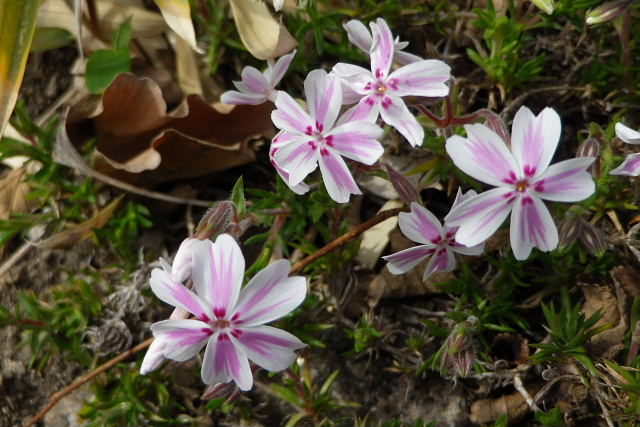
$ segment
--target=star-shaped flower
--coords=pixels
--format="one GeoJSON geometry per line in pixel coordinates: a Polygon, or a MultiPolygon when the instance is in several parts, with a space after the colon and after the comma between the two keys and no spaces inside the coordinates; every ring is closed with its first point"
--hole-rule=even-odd
{"type": "Polygon", "coordinates": [[[594,157],[584,157],[567,160],[549,166],[560,138],[561,130],[560,116],[552,109],[547,107],[536,117],[527,107],[521,107],[514,119],[512,127],[511,151],[500,137],[486,126],[479,124],[466,125],[467,138],[455,135],[447,139],[446,150],[456,166],[475,179],[496,187],[467,200],[451,210],[444,220],[451,226],[459,226],[456,239],[459,243],[471,247],[483,242],[494,233],[511,212],[510,237],[512,249],[517,260],[525,260],[534,246],[545,252],[555,249],[558,244],[558,233],[552,217],[542,200],[573,202],[584,200],[594,192],[595,185],[587,169],[594,162],[594,157]]]}
{"type": "Polygon", "coordinates": [[[285,315],[295,308],[304,300],[306,293],[306,279],[299,276],[289,277],[290,263],[286,260],[276,261],[260,272],[242,289],[245,261],[238,245],[231,236],[224,234],[218,237],[214,243],[209,240],[197,240],[192,245],[192,276],[195,292],[180,284],[175,283],[172,276],[164,270],[153,269],[150,283],[153,292],[163,301],[192,313],[196,319],[166,320],[152,324],[151,329],[156,340],[161,340],[161,350],[164,357],[178,361],[185,361],[193,357],[206,345],[202,369],[202,379],[207,384],[235,381],[241,390],[250,390],[253,380],[248,360],[270,371],[279,371],[287,368],[296,358],[294,351],[305,345],[289,332],[263,325],[285,315]]]}

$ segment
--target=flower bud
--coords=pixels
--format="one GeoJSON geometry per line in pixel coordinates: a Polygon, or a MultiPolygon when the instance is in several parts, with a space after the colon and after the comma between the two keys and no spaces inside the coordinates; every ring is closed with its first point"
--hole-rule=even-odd
{"type": "Polygon", "coordinates": [[[586,23],[589,25],[594,25],[608,22],[616,18],[624,13],[631,2],[630,0],[619,0],[605,3],[596,8],[589,11],[586,16],[586,23]]]}
{"type": "Polygon", "coordinates": [[[466,321],[456,325],[444,344],[444,351],[441,359],[440,372],[446,372],[449,368],[453,368],[455,377],[466,377],[471,370],[476,359],[475,350],[472,337],[473,327],[478,319],[471,315],[466,321]]]}
{"type": "Polygon", "coordinates": [[[140,370],[140,375],[145,375],[155,370],[162,364],[165,359],[163,352],[166,344],[162,339],[155,338],[152,342],[142,362],[140,370]]]}
{"type": "Polygon", "coordinates": [[[600,151],[600,144],[598,138],[590,137],[585,140],[579,147],[576,153],[576,157],[591,157],[598,158],[600,151]]]}
{"type": "Polygon", "coordinates": [[[229,396],[236,388],[235,382],[228,382],[226,383],[219,383],[208,385],[201,397],[202,400],[210,400],[218,398],[223,397],[229,396]]]}
{"type": "Polygon", "coordinates": [[[593,256],[599,257],[602,256],[607,248],[607,242],[603,232],[591,224],[583,220],[582,219],[581,230],[579,237],[582,244],[593,256]]]}
{"type": "Polygon", "coordinates": [[[555,1],[553,0],[531,0],[536,6],[544,12],[548,14],[552,14],[555,8],[555,1]]]}
{"type": "Polygon", "coordinates": [[[413,202],[421,203],[420,200],[420,196],[416,189],[409,182],[404,175],[395,170],[392,166],[388,164],[383,164],[388,173],[391,184],[398,193],[403,201],[408,206],[413,202]]]}
{"type": "Polygon", "coordinates": [[[204,214],[194,233],[194,237],[202,240],[209,239],[215,239],[218,235],[223,233],[237,225],[237,210],[235,204],[230,201],[221,201],[217,203],[204,214]]]}
{"type": "Polygon", "coordinates": [[[579,216],[574,214],[568,213],[564,219],[560,223],[558,228],[559,242],[559,248],[564,249],[568,247],[576,241],[581,231],[581,220],[579,216]]]}

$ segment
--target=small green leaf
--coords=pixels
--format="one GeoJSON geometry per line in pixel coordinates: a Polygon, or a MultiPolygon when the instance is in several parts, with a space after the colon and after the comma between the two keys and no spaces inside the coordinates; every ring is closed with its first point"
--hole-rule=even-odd
{"type": "Polygon", "coordinates": [[[96,51],[89,57],[86,68],[85,78],[87,87],[92,94],[99,94],[103,92],[115,78],[119,74],[129,72],[131,68],[130,50],[126,49],[116,50],[117,51],[105,50],[100,50],[96,51]]]}
{"type": "Polygon", "coordinates": [[[31,45],[30,52],[40,52],[60,48],[73,43],[74,39],[73,34],[66,29],[54,27],[40,27],[35,29],[34,37],[33,37],[31,45]]]}
{"type": "Polygon", "coordinates": [[[246,215],[246,204],[244,191],[243,178],[241,175],[236,182],[233,188],[231,195],[231,201],[235,204],[237,212],[238,218],[241,219],[246,215]]]}
{"type": "Polygon", "coordinates": [[[121,24],[114,34],[112,38],[113,51],[128,49],[132,37],[132,33],[131,16],[126,21],[121,24]]]}

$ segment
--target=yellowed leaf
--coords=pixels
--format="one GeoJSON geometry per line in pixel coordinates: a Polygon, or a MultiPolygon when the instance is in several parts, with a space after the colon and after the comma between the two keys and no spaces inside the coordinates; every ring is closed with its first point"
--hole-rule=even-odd
{"type": "Polygon", "coordinates": [[[245,46],[254,57],[263,60],[273,59],[290,51],[295,47],[297,43],[283,25],[274,18],[269,11],[265,3],[251,0],[230,0],[232,12],[241,40],[245,46]]]}
{"type": "Polygon", "coordinates": [[[45,249],[65,248],[79,243],[87,239],[93,235],[95,229],[102,228],[109,220],[120,204],[124,196],[122,195],[115,199],[101,211],[97,212],[92,218],[79,224],[73,225],[49,238],[37,243],[38,247],[45,249]]]}
{"type": "Polygon", "coordinates": [[[28,206],[24,196],[29,192],[29,186],[24,182],[25,168],[24,166],[11,171],[0,181],[0,220],[4,220],[8,219],[12,213],[25,212],[28,206]]]}
{"type": "Polygon", "coordinates": [[[201,52],[196,43],[195,32],[191,18],[190,6],[188,0],[154,0],[160,9],[163,16],[167,24],[176,34],[182,38],[196,51],[201,52]]]}

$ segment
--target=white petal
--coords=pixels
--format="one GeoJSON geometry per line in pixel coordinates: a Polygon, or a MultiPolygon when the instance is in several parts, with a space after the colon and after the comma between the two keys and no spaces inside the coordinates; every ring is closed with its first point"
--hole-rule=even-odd
{"type": "Polygon", "coordinates": [[[506,188],[494,188],[470,199],[462,203],[453,209],[445,218],[445,222],[449,227],[458,226],[458,230],[456,234],[456,241],[465,246],[470,247],[480,244],[489,238],[500,226],[504,221],[511,210],[516,197],[513,190],[506,188]]]}
{"type": "Polygon", "coordinates": [[[546,170],[554,154],[561,135],[561,121],[559,116],[552,108],[546,107],[538,116],[534,116],[530,110],[523,105],[516,114],[512,127],[512,148],[513,154],[525,178],[538,177],[546,170]]]}
{"type": "Polygon", "coordinates": [[[371,67],[371,71],[376,78],[386,77],[388,74],[392,63],[394,51],[394,42],[392,33],[385,20],[379,17],[375,23],[371,22],[370,25],[372,32],[373,41],[370,49],[371,67]]]}
{"type": "Polygon", "coordinates": [[[396,96],[444,97],[449,93],[449,87],[446,82],[450,79],[450,67],[442,61],[438,60],[421,60],[402,67],[393,72],[387,80],[388,88],[396,96]]]}
{"type": "Polygon", "coordinates": [[[197,295],[180,283],[176,283],[171,274],[160,269],[154,269],[151,274],[150,283],[151,288],[155,295],[161,300],[175,307],[179,307],[193,314],[198,318],[206,322],[212,319],[213,314],[210,306],[207,300],[197,295]]]}
{"type": "Polygon", "coordinates": [[[348,39],[356,46],[364,52],[368,54],[370,50],[372,42],[372,37],[369,31],[366,27],[361,21],[357,20],[351,20],[346,23],[342,25],[348,35],[348,39]]]}
{"type": "Polygon", "coordinates": [[[241,74],[242,79],[242,83],[249,93],[256,94],[263,94],[267,93],[270,88],[269,84],[262,73],[255,68],[250,66],[246,66],[243,70],[241,74]]]}
{"type": "Polygon", "coordinates": [[[203,360],[201,375],[205,384],[220,383],[225,383],[233,379],[242,391],[247,391],[251,389],[253,381],[252,373],[249,365],[247,356],[243,349],[235,344],[227,334],[223,333],[217,333],[209,339],[203,360]]]}
{"type": "Polygon", "coordinates": [[[375,163],[384,153],[384,149],[378,140],[382,135],[383,131],[380,127],[373,123],[365,121],[357,121],[343,124],[336,127],[326,135],[327,144],[344,156],[368,165],[375,163]]]}
{"type": "Polygon", "coordinates": [[[324,183],[328,193],[332,199],[339,203],[347,203],[351,194],[361,194],[361,193],[347,166],[341,156],[336,152],[328,148],[319,156],[318,160],[324,183]]]}
{"type": "Polygon", "coordinates": [[[188,319],[183,319],[179,320],[168,320],[157,322],[150,326],[154,336],[159,342],[165,344],[162,348],[164,357],[180,362],[185,361],[195,356],[202,348],[212,334],[212,332],[208,324],[201,321],[188,319]]]}
{"type": "Polygon", "coordinates": [[[286,55],[284,55],[277,60],[273,66],[270,65],[264,73],[265,77],[269,82],[271,88],[275,88],[282,79],[284,75],[289,67],[297,51],[296,50],[286,55]]]}
{"type": "Polygon", "coordinates": [[[163,340],[159,338],[155,338],[152,342],[145,355],[141,364],[140,371],[140,375],[145,375],[151,372],[156,370],[162,363],[165,359],[164,355],[163,355],[166,344],[163,340]]]}
{"type": "Polygon", "coordinates": [[[263,103],[268,100],[267,96],[260,94],[247,94],[236,91],[228,91],[221,94],[220,102],[229,105],[258,105],[263,103]]]}
{"type": "Polygon", "coordinates": [[[615,128],[616,136],[623,141],[630,144],[640,144],[640,132],[634,130],[628,127],[621,123],[616,123],[615,128]]]}
{"type": "Polygon", "coordinates": [[[469,176],[493,186],[501,186],[515,184],[520,177],[518,164],[501,138],[486,126],[480,124],[464,125],[467,132],[467,139],[457,135],[448,138],[446,145],[446,150],[456,166],[469,176]]]}
{"type": "Polygon", "coordinates": [[[532,196],[519,197],[514,206],[511,216],[510,237],[513,252],[516,259],[521,260],[527,259],[533,247],[536,247],[542,251],[550,251],[556,248],[558,244],[558,236],[557,229],[548,210],[542,201],[536,197],[532,196]]]}
{"type": "Polygon", "coordinates": [[[432,257],[429,261],[424,273],[423,277],[423,281],[425,281],[434,273],[438,271],[445,272],[452,271],[455,267],[456,263],[454,254],[446,248],[440,248],[432,257]]]}
{"type": "Polygon", "coordinates": [[[278,148],[273,156],[275,161],[282,169],[288,173],[288,186],[296,186],[305,179],[307,175],[314,171],[317,166],[317,145],[312,141],[299,140],[301,141],[288,144],[278,148]]]}
{"type": "Polygon", "coordinates": [[[276,127],[289,133],[304,135],[308,130],[313,128],[313,124],[310,117],[294,99],[290,95],[283,91],[279,91],[275,103],[277,109],[270,114],[273,122],[276,127]]]}
{"type": "Polygon", "coordinates": [[[329,75],[323,70],[315,70],[310,72],[305,80],[304,85],[305,94],[309,107],[309,111],[311,118],[314,122],[315,127],[319,132],[327,131],[331,129],[340,110],[342,102],[342,95],[340,83],[338,77],[334,75],[329,75]]]}
{"type": "Polygon", "coordinates": [[[627,156],[623,163],[616,168],[610,171],[610,175],[636,176],[640,175],[640,153],[635,153],[627,156]]]}
{"type": "Polygon", "coordinates": [[[401,134],[405,137],[412,146],[421,146],[424,138],[424,129],[419,123],[414,115],[409,111],[402,98],[394,96],[385,96],[380,103],[380,113],[384,122],[394,127],[401,134]]]}
{"type": "Polygon", "coordinates": [[[403,212],[398,215],[399,225],[404,235],[408,238],[416,242],[424,244],[436,245],[442,240],[443,234],[443,228],[438,219],[427,209],[416,202],[412,202],[410,207],[411,209],[410,213],[403,212]]]}
{"type": "Polygon", "coordinates": [[[595,184],[591,175],[587,170],[595,159],[590,157],[583,157],[566,160],[552,165],[531,185],[531,193],[536,196],[546,200],[569,202],[575,202],[583,200],[592,195],[595,191],[595,184]]]}
{"type": "Polygon", "coordinates": [[[396,50],[394,54],[394,60],[404,65],[410,64],[416,62],[421,61],[424,59],[419,56],[410,53],[399,51],[397,47],[396,46],[396,50]]]}
{"type": "Polygon", "coordinates": [[[240,328],[237,338],[231,337],[238,346],[242,348],[250,360],[266,370],[274,372],[283,370],[289,367],[295,361],[296,357],[294,350],[302,348],[305,346],[297,337],[283,330],[267,326],[255,326],[250,328],[240,328]]]}
{"type": "Polygon", "coordinates": [[[406,273],[435,252],[436,248],[432,245],[422,245],[410,248],[409,248],[387,256],[381,257],[387,262],[387,267],[392,274],[397,275],[406,273]]]}
{"type": "Polygon", "coordinates": [[[233,316],[242,327],[266,323],[279,318],[289,313],[304,301],[307,289],[305,277],[299,276],[288,277],[291,266],[288,260],[280,260],[273,263],[255,275],[246,287],[242,290],[233,316]]]}
{"type": "Polygon", "coordinates": [[[224,318],[234,309],[243,280],[245,261],[241,251],[235,240],[229,234],[223,234],[218,236],[214,244],[209,240],[196,241],[193,246],[193,281],[197,291],[208,302],[213,306],[213,312],[216,318],[224,318]]]}

